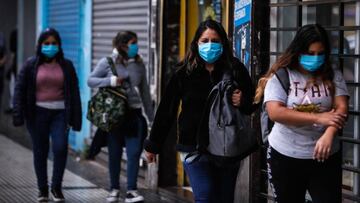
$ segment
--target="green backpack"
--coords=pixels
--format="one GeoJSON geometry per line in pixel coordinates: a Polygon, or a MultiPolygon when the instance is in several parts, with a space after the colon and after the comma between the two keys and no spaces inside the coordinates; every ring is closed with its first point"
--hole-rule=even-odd
{"type": "MultiPolygon", "coordinates": [[[[128,108],[127,97],[124,88],[120,87],[105,87],[99,88],[98,92],[94,95],[88,103],[88,107],[87,118],[90,122],[99,128],[107,132],[108,132],[116,125],[120,124],[124,121],[128,108]]],[[[107,57],[107,60],[111,68],[113,75],[117,76],[116,70],[113,61],[110,57],[107,57]]]]}

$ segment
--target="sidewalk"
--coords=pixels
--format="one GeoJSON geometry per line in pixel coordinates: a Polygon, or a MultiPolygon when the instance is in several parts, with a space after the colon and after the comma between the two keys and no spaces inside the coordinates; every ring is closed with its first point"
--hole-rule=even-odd
{"type": "MultiPolygon", "coordinates": [[[[12,202],[21,203],[36,202],[38,190],[37,192],[35,173],[34,174],[32,152],[0,134],[0,165],[1,163],[0,172],[0,202],[8,203],[12,202]]],[[[63,191],[66,198],[66,202],[105,202],[107,192],[104,190],[84,179],[67,170],[66,169],[63,185],[63,191]]],[[[50,176],[52,169],[52,161],[48,161],[49,175],[50,176]]]]}
{"type": "MultiPolygon", "coordinates": [[[[33,159],[31,150],[17,143],[18,138],[15,138],[16,142],[10,139],[1,133],[0,136],[0,203],[25,203],[36,202],[38,192],[37,190],[36,179],[33,164],[33,159]]],[[[63,192],[67,203],[104,203],[108,192],[106,191],[108,179],[107,168],[96,162],[90,161],[82,161],[78,162],[69,154],[63,184],[63,192]]],[[[140,184],[139,192],[145,197],[145,203],[187,203],[192,202],[176,194],[163,189],[155,191],[144,188],[142,184],[140,184]]],[[[124,202],[125,190],[125,177],[121,176],[121,187],[120,202],[124,202]]],[[[52,171],[52,161],[48,159],[48,176],[50,182],[52,171]]]]}
{"type": "MultiPolygon", "coordinates": [[[[11,116],[0,112],[0,203],[36,202],[38,192],[37,191],[36,181],[33,163],[31,140],[24,126],[22,127],[13,127],[11,116]]],[[[100,161],[100,156],[98,161],[90,161],[82,160],[78,161],[77,154],[73,154],[70,150],[67,162],[67,168],[64,178],[64,193],[67,203],[72,202],[100,203],[105,202],[109,185],[107,164],[100,161]]],[[[163,188],[159,188],[155,191],[146,188],[141,178],[139,178],[138,183],[139,191],[145,198],[145,203],[189,203],[193,202],[191,196],[182,189],[175,187],[163,188]]],[[[125,171],[122,171],[120,178],[121,191],[119,203],[124,201],[126,185],[125,171]]],[[[52,154],[50,153],[48,165],[49,169],[48,177],[51,181],[52,154]]]]}

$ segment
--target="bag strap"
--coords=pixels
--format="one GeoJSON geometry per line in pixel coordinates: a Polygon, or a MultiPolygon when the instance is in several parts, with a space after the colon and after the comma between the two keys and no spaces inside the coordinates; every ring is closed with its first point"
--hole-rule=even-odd
{"type": "Polygon", "coordinates": [[[290,81],[288,72],[287,68],[281,68],[275,72],[275,75],[279,81],[283,89],[288,96],[288,92],[290,87],[290,81]]]}
{"type": "Polygon", "coordinates": [[[106,57],[107,60],[110,66],[111,70],[113,74],[113,75],[118,76],[116,70],[115,65],[111,57],[107,56],[109,57],[106,57]]]}

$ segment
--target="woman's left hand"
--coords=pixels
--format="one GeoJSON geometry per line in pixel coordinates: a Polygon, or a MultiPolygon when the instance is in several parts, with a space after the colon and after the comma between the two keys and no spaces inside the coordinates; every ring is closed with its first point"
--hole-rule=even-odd
{"type": "Polygon", "coordinates": [[[328,133],[325,132],[316,143],[316,145],[314,151],[313,158],[319,161],[325,161],[330,155],[333,139],[335,135],[328,133]]]}
{"type": "Polygon", "coordinates": [[[239,107],[241,103],[242,92],[238,89],[235,89],[232,95],[232,102],[234,106],[239,107]]]}

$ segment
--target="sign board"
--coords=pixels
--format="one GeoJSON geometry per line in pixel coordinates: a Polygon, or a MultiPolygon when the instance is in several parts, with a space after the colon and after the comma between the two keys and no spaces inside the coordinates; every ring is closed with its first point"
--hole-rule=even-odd
{"type": "Polygon", "coordinates": [[[250,24],[251,26],[251,9],[252,1],[250,0],[236,0],[235,2],[234,17],[234,34],[233,32],[234,38],[233,36],[234,42],[234,46],[233,46],[236,57],[240,59],[242,63],[246,66],[250,74],[252,72],[250,71],[251,65],[251,29],[250,24]]]}

